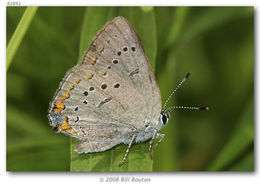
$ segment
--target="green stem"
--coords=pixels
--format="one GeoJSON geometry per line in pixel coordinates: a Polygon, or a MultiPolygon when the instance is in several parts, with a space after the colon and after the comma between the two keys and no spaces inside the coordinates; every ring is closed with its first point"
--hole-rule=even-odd
{"type": "Polygon", "coordinates": [[[185,22],[186,17],[188,13],[189,7],[178,7],[175,12],[173,20],[174,20],[175,24],[172,25],[170,32],[171,34],[170,33],[167,40],[168,42],[168,46],[174,44],[179,36],[181,32],[182,27],[185,22]]]}
{"type": "Polygon", "coordinates": [[[27,7],[16,29],[14,33],[11,38],[10,42],[8,44],[6,55],[7,56],[6,69],[8,70],[9,67],[16,52],[27,30],[38,8],[39,7],[27,7]]]}

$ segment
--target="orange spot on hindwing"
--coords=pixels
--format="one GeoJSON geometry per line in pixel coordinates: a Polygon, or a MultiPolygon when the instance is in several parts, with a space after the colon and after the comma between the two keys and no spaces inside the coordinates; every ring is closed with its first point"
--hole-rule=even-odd
{"type": "Polygon", "coordinates": [[[78,80],[77,78],[76,83],[79,84],[81,80],[79,78],[78,80]]]}
{"type": "Polygon", "coordinates": [[[58,125],[58,129],[62,130],[66,130],[71,128],[68,124],[68,118],[67,117],[63,115],[62,118],[63,116],[63,122],[59,127],[58,125]]]}
{"type": "Polygon", "coordinates": [[[63,123],[61,125],[57,127],[58,129],[72,134],[73,135],[77,135],[77,133],[72,129],[70,125],[68,125],[68,116],[67,118],[64,114],[62,117],[63,117],[63,123]]]}
{"type": "Polygon", "coordinates": [[[94,65],[95,65],[97,61],[97,57],[96,57],[92,60],[91,64],[94,65]]]}
{"type": "Polygon", "coordinates": [[[64,110],[65,106],[62,102],[62,101],[59,100],[55,102],[54,112],[57,113],[63,110],[64,110]]]}
{"type": "Polygon", "coordinates": [[[72,133],[75,131],[71,128],[65,130],[67,131],[65,132],[72,133]]]}
{"type": "Polygon", "coordinates": [[[91,73],[87,75],[87,77],[88,79],[92,79],[94,75],[95,74],[91,73]]]}
{"type": "Polygon", "coordinates": [[[69,94],[68,92],[64,92],[62,96],[60,96],[60,99],[63,100],[68,99],[70,95],[69,94]]]}
{"type": "Polygon", "coordinates": [[[67,89],[70,91],[74,89],[74,85],[72,85],[67,89]]]}

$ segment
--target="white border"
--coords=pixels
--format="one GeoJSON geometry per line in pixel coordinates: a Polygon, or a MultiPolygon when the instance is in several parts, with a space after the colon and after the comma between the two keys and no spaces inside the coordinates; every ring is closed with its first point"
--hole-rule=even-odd
{"type": "MultiPolygon", "coordinates": [[[[167,185],[210,186],[233,185],[240,186],[251,185],[249,186],[259,185],[260,181],[258,167],[259,169],[259,162],[257,157],[258,153],[259,145],[257,134],[259,134],[259,127],[257,127],[259,111],[257,107],[259,104],[258,99],[259,81],[257,60],[258,58],[258,48],[256,44],[255,45],[255,104],[255,173],[236,173],[224,172],[220,173],[212,172],[165,172],[143,173],[61,173],[52,172],[46,173],[41,172],[21,173],[16,173],[6,172],[6,154],[5,150],[6,144],[6,76],[5,64],[6,58],[6,6],[8,1],[0,1],[1,7],[0,5],[1,24],[0,35],[1,39],[0,46],[1,53],[0,72],[1,77],[0,79],[1,95],[0,99],[1,103],[0,111],[1,127],[0,133],[1,139],[1,143],[0,164],[1,168],[0,177],[0,181],[1,185],[30,186],[50,184],[53,185],[67,185],[71,186],[78,185],[102,185],[107,184],[100,182],[100,178],[108,176],[116,176],[120,177],[124,176],[137,177],[144,177],[151,178],[151,182],[145,183],[133,183],[131,184],[154,185],[167,185]]],[[[108,0],[110,1],[102,0],[64,0],[60,1],[56,0],[29,0],[21,0],[21,5],[24,6],[80,6],[132,6],[185,6],[255,6],[255,44],[259,42],[259,37],[257,36],[259,28],[258,9],[259,5],[259,1],[255,0],[216,0],[211,2],[206,0],[173,0],[139,0],[137,4],[137,0],[108,0]]],[[[128,183],[107,183],[112,185],[130,184],[128,183]]]]}
{"type": "MultiPolygon", "coordinates": [[[[110,1],[104,0],[61,0],[63,1],[55,0],[21,0],[21,6],[75,6],[252,6],[257,4],[257,0],[219,0],[215,1],[205,0],[171,0],[159,0],[161,1],[155,0],[127,0],[121,1],[123,0],[108,0],[110,1]]],[[[12,2],[12,0],[9,1],[5,0],[3,3],[1,0],[1,5],[2,3],[5,7],[7,4],[7,2],[12,2]]]]}

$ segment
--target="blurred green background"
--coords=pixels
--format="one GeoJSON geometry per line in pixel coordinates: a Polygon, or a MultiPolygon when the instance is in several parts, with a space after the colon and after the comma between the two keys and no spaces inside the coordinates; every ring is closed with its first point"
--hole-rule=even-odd
{"type": "MultiPolygon", "coordinates": [[[[153,171],[254,171],[254,7],[86,7],[39,7],[15,55],[7,72],[7,171],[70,171],[70,137],[60,134],[55,134],[48,125],[47,112],[49,103],[66,71],[76,64],[82,53],[80,45],[89,45],[89,43],[82,43],[82,24],[87,21],[88,25],[84,26],[91,31],[92,26],[102,28],[105,23],[120,15],[124,16],[133,24],[141,39],[148,57],[153,67],[161,92],[163,103],[171,92],[188,72],[192,72],[192,76],[175,95],[169,105],[200,106],[210,106],[210,111],[174,110],[170,122],[159,132],[166,134],[165,138],[154,152],[153,171]],[[143,32],[142,28],[151,28],[151,32],[143,32]],[[100,20],[106,16],[106,20],[100,20]]],[[[6,35],[8,44],[19,22],[25,11],[26,7],[7,7],[7,20],[6,35]]],[[[94,36],[97,31],[93,30],[94,36]]]]}

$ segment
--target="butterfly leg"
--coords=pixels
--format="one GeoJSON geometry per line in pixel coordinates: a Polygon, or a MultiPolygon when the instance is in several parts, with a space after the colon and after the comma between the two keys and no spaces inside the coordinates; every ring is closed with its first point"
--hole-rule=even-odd
{"type": "Polygon", "coordinates": [[[160,142],[164,139],[165,135],[166,134],[162,134],[158,133],[156,134],[156,138],[160,138],[153,148],[154,150],[160,142]]]}
{"type": "Polygon", "coordinates": [[[156,131],[153,136],[150,142],[149,151],[150,158],[152,159],[152,154],[151,153],[152,149],[154,149],[157,147],[160,142],[164,139],[165,135],[163,134],[157,133],[157,131],[156,131]],[[152,148],[152,145],[155,138],[160,138],[158,142],[155,144],[153,148],[152,148]]]}
{"type": "Polygon", "coordinates": [[[151,141],[150,139],[150,144],[148,152],[151,159],[152,159],[152,154],[151,154],[153,142],[156,137],[157,131],[155,128],[151,141]]]}
{"type": "Polygon", "coordinates": [[[136,135],[133,135],[133,136],[130,143],[129,144],[123,159],[120,164],[118,164],[119,167],[123,165],[125,162],[131,147],[136,138],[136,135]]]}

